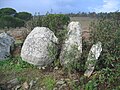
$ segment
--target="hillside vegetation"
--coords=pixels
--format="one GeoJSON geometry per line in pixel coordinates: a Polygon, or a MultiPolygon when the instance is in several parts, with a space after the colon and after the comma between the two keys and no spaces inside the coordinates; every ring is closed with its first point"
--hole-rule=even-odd
{"type": "MultiPolygon", "coordinates": [[[[31,90],[55,90],[56,87],[59,87],[60,90],[119,90],[120,88],[120,82],[119,84],[120,78],[120,17],[119,12],[116,12],[108,14],[107,13],[96,19],[88,17],[86,18],[75,17],[71,17],[71,21],[78,21],[80,20],[83,30],[85,30],[89,32],[89,38],[90,39],[86,40],[83,38],[82,48],[83,46],[83,52],[81,57],[77,64],[67,67],[67,69],[61,66],[58,57],[52,64],[45,68],[41,69],[35,66],[29,64],[23,61],[22,60],[20,56],[8,58],[7,60],[0,61],[0,88],[1,88],[8,85],[6,83],[12,79],[17,78],[20,83],[18,84],[23,85],[26,81],[28,85],[31,81],[36,81],[32,87],[31,90]],[[90,77],[85,77],[84,74],[86,68],[85,65],[89,51],[92,45],[99,41],[102,43],[102,48],[103,50],[96,64],[95,69],[93,73],[90,77]],[[62,83],[62,85],[61,86],[57,83],[62,83]]],[[[66,37],[67,30],[66,27],[70,21],[70,19],[69,15],[59,14],[48,14],[44,16],[37,15],[32,17],[26,13],[25,12],[22,16],[20,12],[16,14],[16,11],[12,9],[8,12],[10,10],[6,9],[0,9],[0,13],[3,12],[0,15],[0,22],[2,26],[0,26],[1,28],[10,27],[16,27],[18,26],[13,26],[16,22],[13,20],[19,20],[23,21],[25,26],[31,31],[34,27],[39,26],[44,26],[50,28],[55,34],[58,38],[59,39],[58,50],[60,50],[59,47],[63,44],[66,37]],[[26,18],[26,20],[24,20],[25,16],[31,18],[26,18]],[[3,22],[4,20],[4,25],[2,24],[3,22]]],[[[71,54],[71,56],[67,58],[73,58],[71,54]]],[[[74,55],[74,53],[70,52],[74,55]]]]}

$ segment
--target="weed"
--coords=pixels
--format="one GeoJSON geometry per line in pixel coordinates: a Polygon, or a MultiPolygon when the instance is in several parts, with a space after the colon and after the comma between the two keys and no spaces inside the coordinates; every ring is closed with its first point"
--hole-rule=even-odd
{"type": "Polygon", "coordinates": [[[97,90],[97,86],[96,88],[97,85],[96,80],[92,79],[94,80],[90,80],[85,86],[85,90],[97,90]]]}
{"type": "Polygon", "coordinates": [[[63,59],[66,60],[62,62],[64,62],[64,67],[63,67],[66,73],[67,71],[69,76],[70,78],[71,76],[71,72],[77,69],[77,68],[81,68],[81,64],[80,66],[81,63],[79,63],[80,59],[80,55],[81,55],[80,51],[78,50],[78,46],[74,45],[74,47],[73,45],[69,51],[65,51],[64,54],[63,59]]]}
{"type": "Polygon", "coordinates": [[[45,87],[46,89],[47,90],[53,90],[54,86],[56,82],[53,77],[49,76],[47,76],[43,78],[42,83],[45,87]]]}
{"type": "Polygon", "coordinates": [[[21,82],[25,82],[26,81],[26,77],[18,77],[18,81],[21,82]]]}
{"type": "Polygon", "coordinates": [[[90,27],[91,33],[91,39],[92,43],[96,43],[96,42],[100,41],[102,42],[102,46],[103,50],[101,55],[98,61],[96,66],[96,70],[99,70],[100,72],[98,76],[97,76],[95,80],[98,81],[97,83],[99,87],[99,88],[104,87],[104,89],[107,88],[105,89],[110,89],[110,90],[114,88],[114,87],[118,87],[119,85],[118,83],[120,79],[120,66],[119,68],[120,64],[119,65],[120,61],[120,40],[119,42],[120,38],[120,24],[119,26],[120,20],[118,19],[119,17],[119,12],[114,12],[111,17],[111,18],[104,17],[99,19],[98,20],[96,23],[92,23],[90,27]]]}
{"type": "Polygon", "coordinates": [[[0,70],[14,70],[19,72],[20,71],[25,69],[26,68],[35,68],[35,66],[34,66],[30,64],[29,64],[21,59],[21,57],[16,57],[14,58],[10,58],[6,60],[1,61],[0,64],[0,70]]]}

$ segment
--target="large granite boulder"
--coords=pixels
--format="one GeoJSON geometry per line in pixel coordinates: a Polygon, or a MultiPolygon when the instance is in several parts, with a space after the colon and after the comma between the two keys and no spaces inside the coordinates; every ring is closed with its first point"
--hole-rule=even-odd
{"type": "Polygon", "coordinates": [[[92,73],[95,67],[95,65],[99,57],[102,50],[102,44],[103,43],[99,42],[95,44],[91,47],[91,48],[89,52],[89,53],[86,63],[85,67],[87,68],[87,69],[84,74],[84,76],[85,76],[89,77],[92,73]]]}
{"type": "Polygon", "coordinates": [[[68,31],[65,42],[62,47],[60,57],[60,61],[62,65],[68,65],[66,64],[71,63],[75,61],[76,60],[80,59],[82,51],[82,30],[79,22],[71,22],[68,26],[68,30],[67,28],[68,31]]]}
{"type": "Polygon", "coordinates": [[[22,47],[21,52],[21,56],[23,60],[31,64],[35,65],[39,67],[43,67],[46,66],[52,62],[53,62],[53,61],[55,58],[55,54],[57,50],[56,47],[56,43],[58,43],[58,40],[54,34],[49,28],[43,27],[36,27],[36,29],[35,27],[27,37],[22,47]]]}
{"type": "Polygon", "coordinates": [[[4,60],[9,56],[11,55],[11,52],[14,48],[14,42],[15,42],[14,38],[9,35],[5,33],[1,33],[0,36],[0,60],[4,60]]]}

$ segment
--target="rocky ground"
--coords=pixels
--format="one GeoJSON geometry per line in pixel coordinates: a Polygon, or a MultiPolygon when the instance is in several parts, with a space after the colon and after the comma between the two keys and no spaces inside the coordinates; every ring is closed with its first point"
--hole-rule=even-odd
{"type": "MultiPolygon", "coordinates": [[[[74,86],[80,83],[80,77],[84,75],[83,74],[82,72],[72,72],[69,76],[68,71],[67,71],[60,67],[55,67],[51,66],[50,68],[40,68],[42,69],[33,66],[27,65],[23,63],[19,60],[17,60],[19,58],[16,58],[16,62],[15,61],[3,62],[0,67],[0,88],[3,88],[1,90],[71,90],[77,87],[74,86]]],[[[82,90],[82,88],[80,89],[82,90]]]]}

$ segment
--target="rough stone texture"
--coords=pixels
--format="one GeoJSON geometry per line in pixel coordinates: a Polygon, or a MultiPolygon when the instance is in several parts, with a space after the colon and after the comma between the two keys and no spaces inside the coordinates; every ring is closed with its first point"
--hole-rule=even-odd
{"type": "Polygon", "coordinates": [[[36,27],[36,29],[35,27],[27,37],[22,47],[21,52],[21,56],[23,60],[28,62],[28,63],[36,65],[40,67],[43,67],[49,64],[55,59],[54,57],[50,57],[50,51],[49,51],[51,48],[50,49],[51,45],[53,49],[56,50],[55,46],[57,46],[54,44],[58,43],[58,40],[54,34],[51,30],[45,27],[36,27]]]}
{"type": "Polygon", "coordinates": [[[0,36],[0,60],[4,60],[5,59],[9,56],[12,54],[10,52],[13,50],[14,46],[14,42],[15,42],[14,38],[5,33],[1,33],[0,36]]]}
{"type": "Polygon", "coordinates": [[[85,76],[89,77],[92,73],[94,69],[96,63],[99,57],[102,50],[102,44],[103,43],[99,42],[95,44],[94,44],[90,50],[89,53],[87,60],[86,65],[87,70],[85,71],[84,76],[85,76]]]}
{"type": "Polygon", "coordinates": [[[64,44],[63,44],[60,56],[60,61],[62,65],[65,65],[71,62],[72,61],[70,56],[69,59],[68,58],[69,55],[66,54],[71,54],[73,55],[73,57],[74,58],[80,58],[82,51],[82,31],[81,26],[79,22],[71,22],[68,26],[68,30],[67,37],[64,44]],[[74,48],[72,47],[76,47],[77,51],[78,52],[74,52],[74,48]],[[71,53],[74,53],[74,55],[73,54],[71,53]]]}

